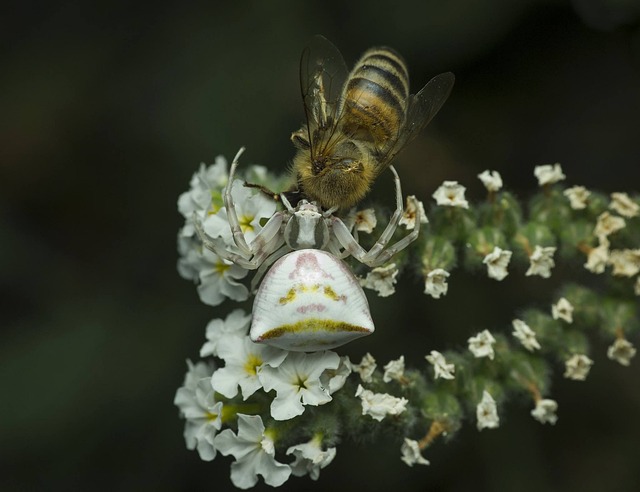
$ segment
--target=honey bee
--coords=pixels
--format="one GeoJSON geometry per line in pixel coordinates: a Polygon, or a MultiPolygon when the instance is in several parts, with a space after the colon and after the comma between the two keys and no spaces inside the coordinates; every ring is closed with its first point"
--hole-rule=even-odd
{"type": "Polygon", "coordinates": [[[436,114],[449,96],[454,83],[454,75],[449,72],[434,77],[416,94],[409,94],[409,77],[406,64],[399,54],[387,47],[378,47],[367,50],[349,73],[337,48],[324,37],[318,35],[303,52],[300,64],[300,82],[307,123],[290,137],[297,151],[292,163],[300,196],[316,203],[326,209],[340,210],[350,208],[362,200],[379,174],[387,168],[398,153],[436,114]]]}

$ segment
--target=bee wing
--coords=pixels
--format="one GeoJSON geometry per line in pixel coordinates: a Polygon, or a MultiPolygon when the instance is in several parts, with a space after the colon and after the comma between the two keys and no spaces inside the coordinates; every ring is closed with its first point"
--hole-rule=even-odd
{"type": "Polygon", "coordinates": [[[432,120],[441,108],[449,96],[453,87],[455,79],[454,73],[447,72],[438,75],[431,79],[417,94],[409,96],[408,102],[406,119],[394,144],[388,152],[381,160],[382,165],[380,171],[387,168],[393,159],[418,133],[422,129],[432,120]]]}
{"type": "Polygon", "coordinates": [[[300,64],[300,80],[301,90],[306,116],[309,141],[313,153],[314,142],[321,141],[328,143],[325,133],[335,131],[339,105],[343,87],[348,74],[347,66],[340,52],[332,43],[322,36],[318,35],[314,37],[302,54],[300,64]]]}

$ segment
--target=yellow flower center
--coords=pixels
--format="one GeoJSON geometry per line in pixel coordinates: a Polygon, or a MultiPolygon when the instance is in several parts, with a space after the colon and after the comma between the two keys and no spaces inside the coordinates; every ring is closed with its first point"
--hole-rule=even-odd
{"type": "Polygon", "coordinates": [[[243,216],[239,217],[239,224],[243,232],[245,233],[254,231],[254,226],[250,223],[256,218],[253,216],[243,216]]]}
{"type": "Polygon", "coordinates": [[[246,361],[244,365],[244,371],[253,376],[257,375],[257,367],[263,364],[262,360],[258,355],[254,354],[249,354],[246,361]]]}

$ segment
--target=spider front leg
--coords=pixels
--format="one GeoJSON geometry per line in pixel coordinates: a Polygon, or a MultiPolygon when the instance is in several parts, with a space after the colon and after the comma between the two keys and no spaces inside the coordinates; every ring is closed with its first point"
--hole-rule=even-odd
{"type": "Polygon", "coordinates": [[[371,267],[375,267],[381,265],[387,261],[395,254],[405,248],[417,238],[419,233],[421,216],[417,202],[416,224],[413,231],[393,245],[387,248],[386,247],[396,230],[404,210],[402,202],[402,195],[400,181],[399,177],[393,166],[389,166],[394,175],[394,179],[396,186],[396,208],[389,222],[378,240],[369,251],[364,250],[357,240],[341,219],[334,217],[332,221],[332,229],[336,238],[343,247],[353,256],[359,261],[371,267]]]}
{"type": "Polygon", "coordinates": [[[201,220],[194,213],[194,222],[197,233],[204,246],[215,254],[224,259],[232,262],[243,268],[250,270],[254,270],[258,268],[268,256],[272,254],[282,246],[283,240],[281,232],[283,221],[288,212],[282,211],[276,213],[270,218],[251,243],[251,247],[247,246],[249,253],[248,258],[240,253],[236,253],[229,251],[228,247],[221,238],[214,238],[208,235],[204,230],[201,220]]]}
{"type": "Polygon", "coordinates": [[[252,253],[251,249],[247,243],[238,220],[236,209],[231,194],[235,173],[239,163],[239,159],[245,150],[245,148],[241,147],[234,158],[231,165],[229,173],[228,181],[224,189],[223,200],[226,210],[228,220],[234,240],[234,242],[246,259],[253,254],[252,253]]]}

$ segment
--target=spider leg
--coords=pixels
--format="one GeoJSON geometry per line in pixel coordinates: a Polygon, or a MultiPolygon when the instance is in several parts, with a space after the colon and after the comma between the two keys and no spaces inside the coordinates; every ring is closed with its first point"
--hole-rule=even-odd
{"type": "Polygon", "coordinates": [[[243,268],[250,270],[256,269],[258,265],[253,261],[244,257],[240,254],[229,251],[226,245],[221,238],[213,238],[205,233],[201,220],[194,214],[193,218],[196,231],[204,247],[211,251],[224,260],[232,262],[243,268]]]}
{"type": "Polygon", "coordinates": [[[394,175],[394,179],[396,187],[396,208],[386,227],[378,240],[366,254],[362,261],[367,264],[370,261],[374,261],[385,247],[395,232],[404,211],[402,200],[402,194],[400,180],[395,168],[391,165],[390,168],[394,175]]]}
{"type": "Polygon", "coordinates": [[[236,209],[231,195],[231,191],[233,184],[235,172],[238,166],[240,157],[245,150],[245,148],[241,147],[232,162],[229,174],[227,185],[225,186],[223,199],[227,214],[228,221],[232,232],[235,243],[245,257],[250,257],[252,252],[247,243],[238,220],[236,209]]]}
{"type": "Polygon", "coordinates": [[[283,244],[261,263],[254,276],[251,282],[251,292],[255,293],[261,280],[265,273],[273,263],[292,249],[287,244],[283,244]]]}
{"type": "Polygon", "coordinates": [[[374,267],[382,265],[397,253],[405,248],[418,238],[420,227],[421,214],[419,206],[415,198],[412,199],[416,201],[415,205],[416,207],[416,220],[414,228],[411,232],[391,246],[381,251],[378,255],[372,262],[370,266],[374,267]]]}
{"type": "Polygon", "coordinates": [[[393,166],[390,166],[395,178],[396,186],[396,209],[384,231],[378,240],[368,252],[358,242],[357,235],[357,231],[351,232],[345,223],[340,219],[336,217],[332,217],[332,229],[335,237],[344,248],[359,261],[371,267],[375,267],[381,265],[387,261],[395,254],[405,248],[410,244],[418,237],[420,226],[420,212],[417,202],[416,205],[417,213],[416,220],[416,224],[413,231],[393,245],[385,249],[389,241],[397,228],[398,224],[403,212],[402,197],[399,177],[393,166]]]}

